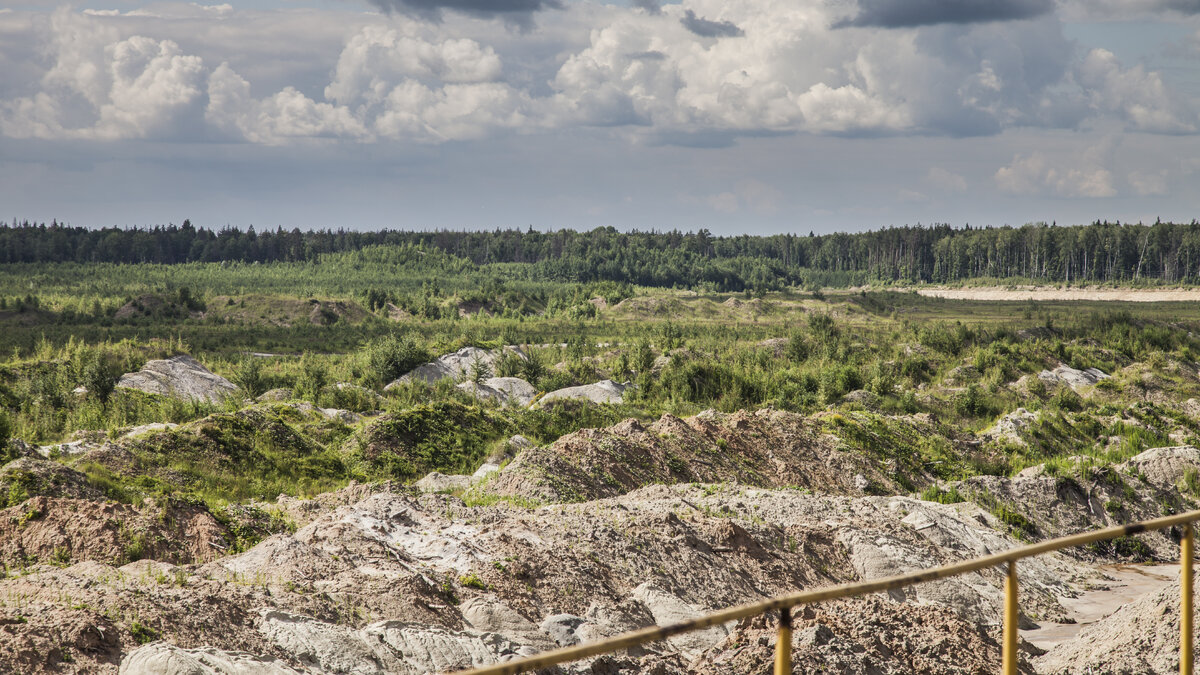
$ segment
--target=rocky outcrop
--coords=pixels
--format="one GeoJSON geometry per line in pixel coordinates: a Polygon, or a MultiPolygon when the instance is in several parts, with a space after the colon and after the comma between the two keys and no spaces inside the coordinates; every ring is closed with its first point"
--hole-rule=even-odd
{"type": "Polygon", "coordinates": [[[465,347],[453,353],[444,355],[433,361],[420,366],[387,385],[384,390],[392,388],[401,383],[412,381],[425,382],[431,384],[443,379],[459,381],[468,377],[474,364],[478,363],[491,373],[495,372],[497,363],[503,354],[510,353],[522,359],[526,358],[522,350],[514,346],[507,346],[497,350],[489,350],[476,347],[465,347]]]}
{"type": "Polygon", "coordinates": [[[1180,485],[1188,472],[1200,473],[1200,450],[1190,445],[1154,448],[1146,450],[1131,458],[1117,468],[1130,476],[1136,476],[1139,481],[1153,486],[1161,490],[1170,490],[1180,485]]]}
{"type": "Polygon", "coordinates": [[[120,664],[119,675],[300,675],[301,672],[273,658],[237,652],[229,652],[209,647],[188,649],[165,643],[154,643],[131,652],[120,664]]]}
{"type": "Polygon", "coordinates": [[[1029,445],[1024,435],[1028,429],[1038,418],[1038,414],[1021,407],[999,418],[993,426],[982,432],[981,437],[988,440],[1005,442],[1022,446],[1029,445]]]}
{"type": "MultiPolygon", "coordinates": [[[[653,617],[656,625],[669,625],[694,619],[704,615],[704,611],[685,602],[675,595],[661,588],[652,582],[645,582],[633,590],[632,597],[642,603],[653,617]]],[[[723,642],[729,633],[725,626],[714,626],[703,630],[676,636],[669,639],[669,644],[676,649],[688,660],[694,659],[709,649],[723,642]]]]}
{"type": "Polygon", "coordinates": [[[415,483],[415,487],[424,492],[449,492],[466,489],[472,484],[472,477],[463,475],[449,475],[434,471],[428,474],[415,483]]]}
{"type": "Polygon", "coordinates": [[[524,407],[529,405],[537,395],[537,390],[532,384],[520,378],[510,377],[494,377],[483,380],[480,384],[471,381],[459,383],[457,387],[481,400],[494,401],[502,405],[510,403],[524,407]]]}
{"type": "Polygon", "coordinates": [[[592,384],[564,388],[547,393],[535,402],[534,407],[540,407],[557,400],[584,400],[599,404],[607,403],[612,404],[620,404],[623,400],[623,393],[630,385],[617,383],[611,380],[603,380],[592,384]]]}
{"type": "Polygon", "coordinates": [[[1095,368],[1088,368],[1084,370],[1078,370],[1065,365],[1060,365],[1052,370],[1043,370],[1037,375],[1040,380],[1050,386],[1064,384],[1077,391],[1093,386],[1102,380],[1110,378],[1108,374],[1095,368]]]}
{"type": "Polygon", "coordinates": [[[145,392],[184,399],[216,403],[237,392],[237,387],[226,379],[211,372],[191,356],[180,355],[165,359],[148,361],[140,371],[123,375],[115,386],[122,388],[136,389],[145,392]]]}

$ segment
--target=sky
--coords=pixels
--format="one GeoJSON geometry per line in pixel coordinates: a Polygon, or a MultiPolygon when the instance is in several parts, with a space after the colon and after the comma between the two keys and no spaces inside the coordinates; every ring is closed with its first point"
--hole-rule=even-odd
{"type": "Polygon", "coordinates": [[[1004,225],[1200,219],[1200,0],[619,0],[241,0],[188,2],[135,0],[0,0],[0,220],[58,221],[90,227],[192,223],[211,227],[399,229],[575,228],[708,230],[718,234],[856,231],[903,224],[1004,225]]]}

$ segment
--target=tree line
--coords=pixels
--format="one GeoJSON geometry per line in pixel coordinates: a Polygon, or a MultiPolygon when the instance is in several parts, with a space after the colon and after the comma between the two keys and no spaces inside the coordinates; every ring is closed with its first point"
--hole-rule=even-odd
{"type": "Polygon", "coordinates": [[[583,282],[608,281],[660,287],[708,288],[721,291],[764,290],[807,284],[842,285],[869,281],[948,283],[980,278],[1023,279],[1041,282],[1148,282],[1187,283],[1200,281],[1200,223],[1156,222],[1152,225],[1102,222],[1070,226],[1037,223],[1014,227],[955,228],[945,224],[892,227],[862,233],[747,235],[716,236],[704,228],[697,231],[619,231],[609,226],[588,231],[515,229],[471,231],[332,230],[204,228],[185,220],[182,225],[99,229],[16,220],[0,224],[0,263],[94,262],[175,264],[194,262],[318,262],[327,254],[364,254],[375,258],[383,247],[442,253],[474,266],[515,264],[511,276],[542,280],[583,282]]]}

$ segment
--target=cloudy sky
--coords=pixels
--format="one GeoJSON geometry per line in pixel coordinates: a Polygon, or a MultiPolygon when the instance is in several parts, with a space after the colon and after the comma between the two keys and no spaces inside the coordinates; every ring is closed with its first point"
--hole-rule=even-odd
{"type": "Polygon", "coordinates": [[[0,219],[59,219],[89,226],[192,222],[210,226],[393,228],[591,227],[708,229],[719,233],[858,230],[903,223],[1004,224],[1200,218],[1200,0],[612,0],[231,0],[220,4],[143,0],[2,0],[0,12],[0,219]]]}

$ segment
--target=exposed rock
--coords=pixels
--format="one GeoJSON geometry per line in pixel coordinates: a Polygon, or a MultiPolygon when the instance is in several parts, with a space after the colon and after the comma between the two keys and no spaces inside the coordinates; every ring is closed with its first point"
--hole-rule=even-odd
{"type": "Polygon", "coordinates": [[[444,492],[462,490],[470,487],[472,480],[471,476],[459,475],[447,475],[436,471],[430,473],[416,482],[415,485],[418,489],[424,492],[444,492]]]}
{"type": "Polygon", "coordinates": [[[301,672],[271,657],[264,657],[238,652],[228,652],[209,647],[188,649],[161,642],[147,645],[130,653],[122,660],[119,670],[120,675],[295,675],[301,672]]]}
{"type": "Polygon", "coordinates": [[[259,631],[273,644],[306,666],[320,671],[351,675],[376,675],[396,670],[399,665],[389,654],[380,652],[364,641],[357,631],[345,626],[329,624],[308,617],[277,610],[263,609],[260,613],[259,631]]]}
{"type": "Polygon", "coordinates": [[[1060,384],[1065,384],[1074,390],[1078,391],[1084,388],[1093,386],[1102,380],[1109,379],[1109,375],[1095,368],[1090,368],[1081,371],[1062,364],[1051,371],[1043,370],[1038,374],[1038,378],[1048,385],[1053,386],[1060,384]]]}
{"type": "Polygon", "coordinates": [[[534,403],[534,407],[541,407],[552,401],[571,399],[585,400],[599,404],[607,403],[618,404],[623,401],[623,392],[629,388],[629,384],[622,384],[609,380],[603,380],[594,384],[563,388],[547,393],[534,403]]]}
{"type": "MultiPolygon", "coordinates": [[[[632,596],[646,607],[658,625],[668,625],[693,619],[703,615],[703,611],[684,602],[680,598],[651,582],[646,582],[634,589],[632,596]]],[[[728,627],[719,625],[702,630],[668,638],[669,645],[681,652],[687,659],[694,659],[706,650],[722,642],[728,634],[728,627]]]]}
{"type": "Polygon", "coordinates": [[[149,393],[214,403],[219,402],[237,391],[237,387],[226,379],[211,372],[191,356],[180,355],[166,359],[148,361],[140,371],[123,375],[117,383],[116,387],[135,389],[149,393]]]}
{"type": "Polygon", "coordinates": [[[1003,416],[991,427],[980,434],[985,439],[996,441],[1003,441],[1022,446],[1027,446],[1028,444],[1024,437],[1026,431],[1038,418],[1038,414],[1021,407],[1003,416]]]}
{"type": "Polygon", "coordinates": [[[945,379],[945,384],[953,386],[963,386],[978,382],[981,373],[972,365],[966,364],[954,368],[948,373],[945,379]]]}
{"type": "Polygon", "coordinates": [[[494,599],[481,597],[474,597],[463,601],[459,608],[468,627],[476,631],[487,633],[495,633],[515,642],[543,649],[552,648],[553,644],[544,631],[531,621],[504,603],[494,599]]]}
{"type": "Polygon", "coordinates": [[[472,474],[471,478],[476,480],[485,478],[489,475],[497,472],[501,470],[501,465],[490,463],[485,463],[472,474]]]}
{"type": "Polygon", "coordinates": [[[256,400],[260,402],[282,402],[290,400],[294,398],[294,394],[292,390],[287,388],[274,388],[258,396],[256,400]]]}
{"type": "Polygon", "coordinates": [[[415,381],[434,383],[442,379],[463,380],[471,371],[472,364],[478,362],[494,373],[497,362],[503,353],[511,353],[522,359],[526,358],[522,350],[515,346],[507,346],[499,350],[488,350],[475,347],[465,347],[453,353],[444,355],[433,361],[420,366],[387,385],[386,390],[404,382],[415,381]]]}
{"type": "Polygon", "coordinates": [[[178,428],[180,425],[173,423],[150,423],[133,427],[122,434],[122,438],[131,438],[154,432],[163,431],[167,431],[178,428]]]}
{"type": "Polygon", "coordinates": [[[1200,472],[1200,450],[1190,445],[1154,448],[1143,451],[1115,469],[1136,477],[1160,489],[1169,490],[1180,484],[1188,470],[1200,472]]]}
{"type": "Polygon", "coordinates": [[[530,383],[520,378],[512,377],[494,377],[485,379],[480,385],[471,381],[463,382],[457,385],[458,389],[465,391],[482,400],[492,400],[501,404],[512,403],[521,406],[528,406],[537,395],[537,389],[530,383]]]}
{"type": "Polygon", "coordinates": [[[867,410],[874,411],[878,410],[881,402],[880,397],[876,394],[866,390],[860,389],[849,392],[845,395],[843,400],[848,403],[854,403],[860,405],[867,410]]]}
{"type": "Polygon", "coordinates": [[[487,458],[486,462],[495,465],[499,465],[515,457],[520,452],[536,445],[524,436],[518,434],[513,436],[508,439],[496,450],[487,458]]]}
{"type": "Polygon", "coordinates": [[[354,412],[346,410],[334,408],[316,408],[320,413],[328,419],[340,421],[344,424],[349,425],[357,424],[362,418],[362,416],[354,412]]]}
{"type": "Polygon", "coordinates": [[[493,664],[504,657],[517,655],[523,648],[497,634],[471,631],[455,632],[436,626],[417,625],[396,621],[376,622],[358,630],[276,610],[262,610],[259,630],[274,644],[310,668],[323,672],[351,675],[382,675],[386,673],[418,674],[446,672],[493,664]]]}
{"type": "Polygon", "coordinates": [[[570,614],[555,614],[545,618],[540,625],[540,630],[548,635],[559,646],[571,646],[579,643],[580,639],[576,634],[576,629],[586,622],[584,618],[570,614]]]}
{"type": "Polygon", "coordinates": [[[774,356],[781,357],[790,341],[790,339],[785,337],[780,337],[776,338],[770,338],[759,342],[756,346],[770,350],[774,356]]]}

